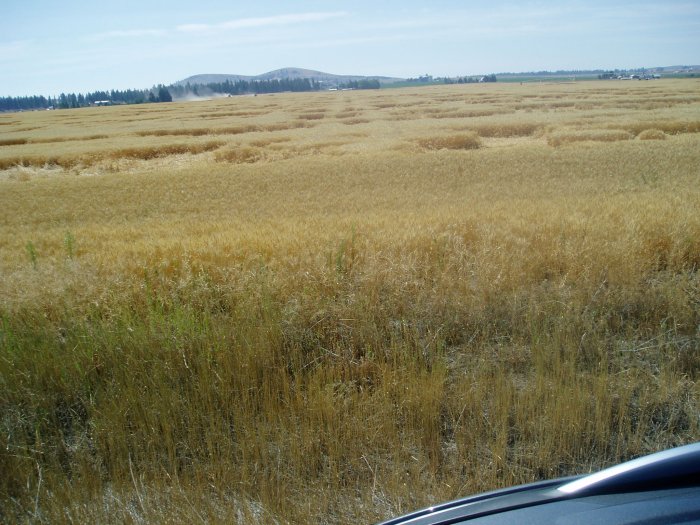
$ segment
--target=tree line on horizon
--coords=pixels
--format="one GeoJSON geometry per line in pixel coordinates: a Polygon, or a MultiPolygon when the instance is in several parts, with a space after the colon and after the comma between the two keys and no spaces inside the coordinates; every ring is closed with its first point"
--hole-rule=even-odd
{"type": "Polygon", "coordinates": [[[345,83],[341,83],[338,87],[342,89],[356,89],[360,90],[365,89],[380,89],[380,83],[378,79],[363,79],[359,80],[352,80],[345,83]]]}
{"type": "Polygon", "coordinates": [[[211,82],[203,84],[193,84],[189,83],[169,86],[168,89],[174,98],[183,98],[189,96],[210,96],[215,94],[236,95],[273,93],[317,91],[321,89],[320,82],[307,78],[256,80],[242,80],[218,82],[211,82]]]}
{"type": "MultiPolygon", "coordinates": [[[[321,82],[308,78],[289,78],[285,79],[257,80],[243,80],[216,82],[201,84],[175,84],[167,86],[160,85],[144,90],[133,89],[89,92],[85,94],[79,93],[62,93],[58,96],[50,97],[40,96],[0,97],[0,112],[51,109],[66,109],[108,104],[116,105],[166,102],[170,102],[174,99],[192,97],[204,97],[216,95],[235,95],[317,91],[322,89],[321,82]]],[[[361,79],[340,83],[337,87],[343,89],[380,89],[380,82],[376,79],[361,79]]],[[[463,77],[453,81],[459,83],[478,82],[478,78],[463,77]]],[[[434,80],[429,76],[419,78],[420,81],[434,80]]],[[[485,81],[495,81],[495,74],[490,77],[485,81]]]]}
{"type": "Polygon", "coordinates": [[[107,103],[116,105],[166,102],[170,102],[175,98],[184,98],[188,96],[209,96],[216,94],[236,95],[287,92],[317,91],[321,89],[320,83],[311,79],[302,79],[242,80],[232,82],[228,80],[220,83],[173,85],[168,86],[160,85],[144,90],[125,90],[97,91],[84,94],[64,93],[54,97],[38,96],[6,97],[0,97],[0,111],[18,111],[48,109],[66,109],[92,106],[107,103]]]}
{"type": "Polygon", "coordinates": [[[93,106],[103,103],[116,104],[133,104],[163,102],[169,102],[173,100],[167,87],[159,85],[151,89],[143,90],[128,89],[124,90],[97,91],[84,94],[80,93],[62,93],[55,97],[35,96],[13,97],[0,97],[0,111],[18,111],[48,109],[66,109],[93,106]]]}

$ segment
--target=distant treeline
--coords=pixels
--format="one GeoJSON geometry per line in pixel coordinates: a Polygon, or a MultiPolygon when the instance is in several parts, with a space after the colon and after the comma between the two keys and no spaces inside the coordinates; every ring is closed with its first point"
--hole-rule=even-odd
{"type": "MultiPolygon", "coordinates": [[[[181,84],[166,86],[160,85],[144,90],[125,90],[97,91],[85,94],[63,93],[56,97],[35,96],[13,97],[0,97],[0,112],[48,109],[63,109],[102,105],[137,104],[149,102],[171,102],[173,98],[180,99],[190,97],[208,97],[214,95],[235,95],[318,91],[323,89],[318,81],[307,78],[296,78],[294,79],[245,80],[214,82],[203,84],[181,84]]],[[[416,79],[409,79],[395,83],[395,85],[418,83],[432,84],[438,82],[451,83],[496,82],[495,74],[482,77],[462,77],[454,79],[434,79],[430,74],[416,79]]],[[[339,89],[380,89],[380,82],[376,79],[363,79],[345,82],[338,85],[339,89]]]]}
{"type": "Polygon", "coordinates": [[[479,83],[497,82],[497,78],[495,74],[480,76],[448,77],[435,77],[427,74],[416,78],[410,78],[403,80],[394,82],[390,85],[393,87],[426,85],[445,84],[456,84],[479,83]]]}
{"type": "Polygon", "coordinates": [[[105,103],[114,104],[136,104],[148,102],[167,102],[172,101],[172,97],[165,86],[160,85],[149,90],[125,90],[97,91],[85,94],[63,93],[56,97],[35,96],[17,97],[0,97],[0,111],[16,111],[46,109],[54,108],[61,109],[84,107],[105,103]]]}
{"type": "Polygon", "coordinates": [[[479,83],[498,82],[495,74],[488,75],[479,77],[459,77],[455,79],[453,78],[446,78],[442,81],[446,84],[452,84],[456,83],[460,84],[467,83],[479,83]]]}
{"type": "Polygon", "coordinates": [[[85,94],[63,93],[56,97],[35,96],[15,97],[0,97],[0,111],[17,111],[47,109],[65,109],[110,104],[137,104],[149,102],[169,102],[176,98],[183,98],[189,96],[210,96],[214,94],[223,94],[234,95],[290,92],[317,91],[322,89],[318,81],[306,79],[289,79],[257,80],[251,81],[241,80],[233,82],[229,81],[218,83],[174,85],[168,86],[161,85],[145,90],[125,90],[97,91],[85,94]]]}
{"type": "Polygon", "coordinates": [[[42,109],[57,105],[56,99],[43,96],[27,96],[23,97],[0,97],[0,111],[16,111],[42,109]]]}
{"type": "Polygon", "coordinates": [[[188,84],[172,85],[167,88],[174,98],[181,98],[189,96],[209,96],[213,94],[223,94],[234,95],[291,92],[317,91],[321,89],[319,82],[306,78],[292,79],[254,80],[250,81],[244,80],[217,82],[202,84],[188,84]]]}
{"type": "Polygon", "coordinates": [[[379,80],[375,79],[363,79],[356,81],[349,81],[345,83],[340,84],[338,87],[342,89],[380,89],[380,84],[379,80]]]}

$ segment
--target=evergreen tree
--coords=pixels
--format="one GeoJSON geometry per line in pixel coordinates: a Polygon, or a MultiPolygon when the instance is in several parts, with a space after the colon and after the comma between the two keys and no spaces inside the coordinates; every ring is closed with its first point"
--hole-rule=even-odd
{"type": "Polygon", "coordinates": [[[162,85],[160,85],[158,89],[158,93],[157,100],[159,102],[172,102],[172,97],[170,93],[166,87],[162,85]]]}

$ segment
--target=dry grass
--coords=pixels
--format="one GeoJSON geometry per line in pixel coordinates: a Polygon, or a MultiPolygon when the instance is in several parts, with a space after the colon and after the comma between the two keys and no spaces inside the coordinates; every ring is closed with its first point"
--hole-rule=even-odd
{"type": "Polygon", "coordinates": [[[664,131],[657,129],[647,129],[640,132],[637,136],[640,140],[664,140],[668,137],[664,131]]]}
{"type": "Polygon", "coordinates": [[[561,132],[549,135],[547,138],[547,144],[557,147],[565,144],[569,144],[577,142],[611,142],[629,140],[635,137],[628,132],[620,130],[585,130],[587,131],[567,132],[561,132]]]}
{"type": "Polygon", "coordinates": [[[648,129],[656,129],[662,131],[667,134],[672,135],[687,133],[696,133],[700,132],[700,121],[666,120],[660,120],[658,121],[646,121],[627,123],[624,125],[624,129],[635,135],[637,135],[648,129]]]}
{"type": "Polygon", "coordinates": [[[307,127],[310,126],[301,120],[294,122],[285,122],[265,125],[251,124],[227,127],[209,128],[189,128],[161,129],[140,131],[136,134],[143,137],[182,136],[188,136],[195,137],[211,135],[235,135],[259,132],[277,131],[307,127]]]}
{"type": "Polygon", "coordinates": [[[347,118],[343,120],[343,124],[349,125],[353,125],[369,123],[370,121],[369,119],[361,118],[347,118]]]}
{"type": "Polygon", "coordinates": [[[262,159],[263,157],[263,152],[259,147],[239,146],[233,146],[220,150],[215,153],[215,160],[222,163],[223,161],[237,163],[252,163],[262,159]]]}
{"type": "Polygon", "coordinates": [[[78,166],[85,168],[92,166],[99,162],[123,159],[134,159],[147,160],[166,157],[171,155],[190,154],[194,155],[214,150],[225,144],[220,141],[209,141],[202,143],[178,144],[167,144],[154,146],[136,147],[126,147],[114,150],[102,151],[98,153],[87,153],[76,155],[17,156],[0,159],[0,170],[6,170],[15,166],[28,167],[58,166],[66,169],[70,169],[78,166]]]}
{"type": "Polygon", "coordinates": [[[8,146],[26,144],[29,140],[25,138],[13,138],[11,139],[0,139],[0,146],[8,146]]]}
{"type": "Polygon", "coordinates": [[[70,137],[58,137],[38,138],[26,141],[25,143],[46,144],[63,142],[74,141],[83,141],[104,139],[111,138],[107,135],[103,134],[93,134],[93,135],[70,137]]]}
{"type": "Polygon", "coordinates": [[[588,470],[700,437],[700,189],[700,134],[689,131],[700,116],[695,80],[650,83],[595,82],[560,85],[472,85],[371,92],[314,93],[235,98],[193,103],[15,114],[3,128],[2,141],[24,136],[28,143],[4,145],[0,151],[0,467],[0,522],[369,523],[434,502],[495,487],[588,470]],[[217,129],[255,127],[243,133],[159,134],[161,130],[199,130],[206,115],[221,117],[217,129]],[[464,108],[465,102],[495,114],[446,120],[439,117],[464,108]],[[339,114],[362,108],[362,133],[352,134],[339,114]],[[435,109],[398,122],[390,112],[413,108],[435,109]],[[39,143],[35,140],[96,135],[109,139],[39,143]],[[309,123],[296,118],[306,112],[326,115],[309,123]],[[38,158],[35,168],[10,160],[38,158]],[[640,140],[659,131],[666,140],[640,140]],[[676,103],[648,109],[666,97],[676,103]],[[77,159],[64,167],[51,159],[77,159]],[[563,136],[556,149],[546,141],[563,136]]]}
{"type": "Polygon", "coordinates": [[[322,112],[311,112],[309,113],[304,113],[300,114],[300,118],[307,120],[319,120],[325,118],[325,114],[322,112]]]}
{"type": "Polygon", "coordinates": [[[471,132],[473,133],[464,133],[457,135],[433,137],[419,139],[417,142],[420,146],[428,150],[439,150],[443,149],[454,150],[466,150],[477,149],[482,146],[478,134],[471,132]]]}
{"type": "Polygon", "coordinates": [[[542,129],[542,125],[536,123],[526,122],[507,122],[505,123],[487,123],[478,125],[473,128],[479,136],[483,137],[496,138],[519,137],[530,136],[542,129]]]}

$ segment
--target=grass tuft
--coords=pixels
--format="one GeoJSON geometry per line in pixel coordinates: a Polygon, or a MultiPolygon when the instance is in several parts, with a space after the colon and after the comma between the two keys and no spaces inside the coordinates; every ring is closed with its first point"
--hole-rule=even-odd
{"type": "Polygon", "coordinates": [[[542,128],[540,124],[524,122],[517,122],[515,123],[507,123],[481,124],[472,128],[479,136],[493,138],[523,137],[532,135],[542,128]]]}
{"type": "MultiPolygon", "coordinates": [[[[180,154],[198,154],[218,149],[226,143],[219,141],[209,141],[202,143],[180,144],[169,144],[156,146],[123,148],[111,151],[106,156],[106,158],[113,159],[135,159],[146,160],[180,154]]],[[[93,159],[83,157],[79,160],[83,161],[92,162],[100,158],[97,156],[93,159]]]]}
{"type": "Polygon", "coordinates": [[[217,162],[248,163],[253,163],[263,159],[263,151],[256,147],[242,146],[233,146],[231,147],[223,148],[215,153],[215,158],[217,162]]]}
{"type": "Polygon", "coordinates": [[[13,138],[9,139],[0,139],[0,146],[8,146],[19,145],[28,143],[28,139],[24,138],[13,138]]]}
{"type": "Polygon", "coordinates": [[[421,147],[427,150],[439,150],[443,149],[458,150],[471,150],[481,148],[481,142],[478,135],[473,132],[469,132],[456,135],[448,136],[442,136],[420,139],[417,142],[421,147]]]}
{"type": "Polygon", "coordinates": [[[640,140],[664,140],[668,137],[664,131],[657,129],[647,129],[640,132],[637,136],[640,140]]]}
{"type": "Polygon", "coordinates": [[[557,147],[568,144],[579,142],[613,142],[629,140],[635,137],[627,131],[617,130],[583,130],[585,131],[565,132],[559,132],[547,136],[547,143],[551,146],[557,147]]]}

